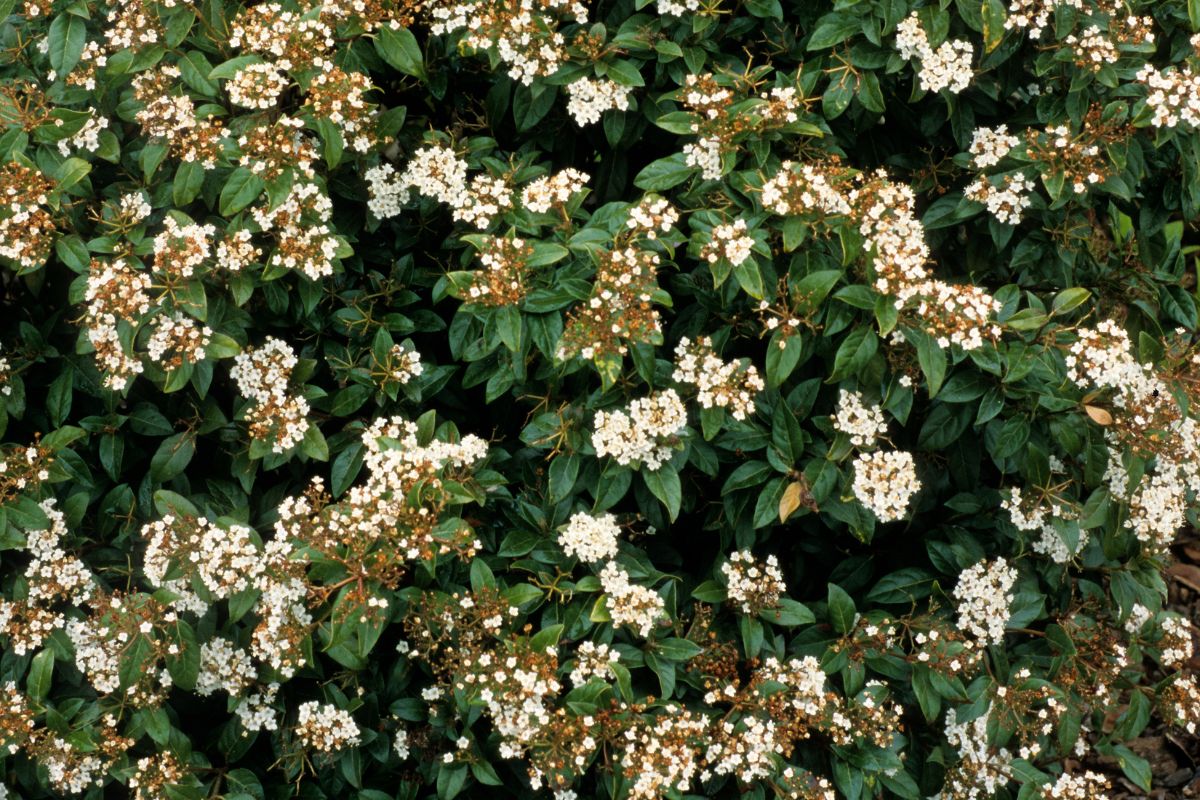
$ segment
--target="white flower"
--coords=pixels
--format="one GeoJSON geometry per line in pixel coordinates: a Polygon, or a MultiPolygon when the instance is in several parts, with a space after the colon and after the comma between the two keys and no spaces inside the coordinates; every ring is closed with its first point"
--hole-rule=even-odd
{"type": "Polygon", "coordinates": [[[1003,641],[1005,628],[1011,615],[1010,608],[1014,598],[1012,590],[1017,578],[1017,571],[1007,565],[1002,557],[992,562],[981,561],[963,572],[953,592],[958,605],[958,628],[964,632],[971,634],[985,644],[998,644],[1003,641]]]}
{"type": "Polygon", "coordinates": [[[922,486],[916,474],[915,463],[911,453],[903,451],[861,453],[854,462],[853,492],[856,498],[883,523],[902,519],[906,513],[912,497],[922,486]]]}
{"type": "Polygon", "coordinates": [[[629,95],[632,91],[630,87],[620,85],[609,79],[595,79],[583,77],[568,85],[567,89],[569,94],[568,111],[579,126],[583,126],[598,122],[605,111],[612,109],[625,111],[629,108],[629,95]]]}
{"type": "Polygon", "coordinates": [[[559,536],[559,543],[568,557],[576,557],[585,562],[597,562],[613,557],[617,552],[620,529],[613,515],[606,513],[599,516],[592,516],[583,512],[578,512],[572,516],[568,524],[559,536]]]}

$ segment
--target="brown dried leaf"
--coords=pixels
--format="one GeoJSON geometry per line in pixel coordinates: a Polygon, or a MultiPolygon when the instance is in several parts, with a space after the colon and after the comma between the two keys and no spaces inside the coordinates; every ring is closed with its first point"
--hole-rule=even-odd
{"type": "Polygon", "coordinates": [[[1085,404],[1084,409],[1088,416],[1097,424],[1103,426],[1110,426],[1113,422],[1113,418],[1110,412],[1102,408],[1085,404]]]}
{"type": "Polygon", "coordinates": [[[794,481],[788,485],[780,499],[778,508],[780,523],[785,522],[789,516],[799,508],[804,502],[804,497],[807,493],[806,489],[801,481],[794,481]]]}

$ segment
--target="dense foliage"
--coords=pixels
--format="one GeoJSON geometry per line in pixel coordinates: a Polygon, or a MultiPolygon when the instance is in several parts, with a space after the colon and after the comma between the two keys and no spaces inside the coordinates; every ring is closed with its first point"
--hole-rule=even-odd
{"type": "Polygon", "coordinates": [[[1189,621],[1164,609],[1163,573],[1177,532],[1195,522],[1200,476],[1200,354],[1193,255],[1200,196],[1200,4],[1191,0],[596,0],[281,0],[0,0],[0,250],[4,295],[0,505],[0,797],[336,798],[513,797],[991,798],[1103,797],[1114,774],[1149,790],[1148,764],[1125,745],[1155,718],[1193,734],[1200,717],[1189,621]]]}

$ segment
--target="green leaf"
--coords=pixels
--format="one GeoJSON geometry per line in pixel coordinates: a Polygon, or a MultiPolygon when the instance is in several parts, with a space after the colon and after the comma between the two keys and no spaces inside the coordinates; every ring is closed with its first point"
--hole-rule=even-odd
{"type": "Polygon", "coordinates": [[[834,630],[840,634],[847,634],[853,629],[857,614],[855,603],[848,593],[835,583],[829,583],[827,593],[827,600],[830,618],[834,630]]]}
{"type": "Polygon", "coordinates": [[[693,642],[684,639],[672,637],[657,641],[652,644],[653,652],[661,658],[676,662],[683,662],[687,661],[703,652],[702,648],[693,642]]]}
{"type": "Polygon", "coordinates": [[[862,326],[851,331],[843,340],[835,356],[833,370],[827,382],[833,383],[854,375],[874,356],[878,346],[878,338],[870,327],[862,326]]]}
{"type": "Polygon", "coordinates": [[[663,504],[667,509],[671,521],[675,521],[680,511],[682,498],[681,482],[677,471],[673,466],[667,464],[654,471],[644,469],[641,473],[646,486],[663,504]]]}
{"type": "Polygon", "coordinates": [[[206,175],[203,165],[196,161],[188,162],[180,162],[175,174],[172,186],[172,197],[174,204],[178,207],[186,206],[198,197],[203,186],[206,175]]]}
{"type": "Polygon", "coordinates": [[[932,591],[934,576],[926,570],[918,567],[909,567],[887,575],[876,583],[867,594],[866,599],[872,603],[908,605],[922,598],[929,596],[932,591]]]}
{"type": "Polygon", "coordinates": [[[264,186],[262,179],[247,167],[239,167],[229,176],[221,190],[219,205],[220,213],[225,216],[230,216],[250,205],[262,193],[264,186]]]}
{"type": "Polygon", "coordinates": [[[384,25],[379,30],[375,39],[375,51],[391,66],[403,73],[423,80],[427,79],[422,51],[414,35],[407,28],[384,25]]]}
{"type": "Polygon", "coordinates": [[[72,13],[60,13],[50,25],[48,33],[48,53],[50,64],[60,78],[65,77],[78,62],[86,42],[86,24],[84,20],[72,13]]]}
{"type": "Polygon", "coordinates": [[[195,436],[190,432],[182,432],[169,437],[162,442],[151,459],[150,472],[151,479],[158,483],[163,483],[181,474],[190,462],[195,452],[195,436]]]}
{"type": "Polygon", "coordinates": [[[759,618],[765,622],[784,627],[794,627],[815,622],[815,615],[808,607],[792,599],[784,597],[779,600],[778,607],[766,609],[759,613],[759,618]]]}
{"type": "Polygon", "coordinates": [[[58,190],[64,191],[79,183],[89,174],[92,168],[90,163],[80,158],[72,157],[62,162],[58,169],[57,174],[58,190]]]}
{"type": "Polygon", "coordinates": [[[830,48],[841,43],[853,35],[861,31],[861,21],[855,16],[840,12],[833,12],[821,17],[807,42],[806,48],[809,52],[830,48]]]}
{"type": "Polygon", "coordinates": [[[160,515],[185,515],[193,517],[200,517],[200,512],[192,502],[184,497],[174,492],[159,489],[153,493],[153,501],[155,509],[160,515]]]}
{"type": "Polygon", "coordinates": [[[26,683],[27,692],[30,698],[37,701],[44,701],[48,696],[53,678],[55,656],[51,649],[44,649],[35,656],[31,661],[26,683]]]}
{"type": "Polygon", "coordinates": [[[611,78],[616,84],[633,87],[643,87],[645,83],[636,64],[631,61],[620,59],[606,64],[607,77],[611,78]]]}
{"type": "Polygon", "coordinates": [[[909,330],[906,336],[911,340],[916,339],[918,362],[927,382],[929,398],[935,397],[943,384],[947,370],[947,354],[937,343],[932,336],[923,331],[909,330]]]}
{"type": "Polygon", "coordinates": [[[194,688],[199,675],[201,665],[200,648],[195,632],[189,623],[179,619],[171,630],[171,638],[177,649],[176,653],[166,655],[166,666],[175,685],[182,689],[189,691],[194,688]]]}
{"type": "Polygon", "coordinates": [[[647,191],[662,191],[678,185],[688,179],[697,169],[687,165],[683,153],[677,153],[670,156],[652,162],[640,171],[634,180],[635,186],[647,191]]]}
{"type": "Polygon", "coordinates": [[[1143,791],[1148,792],[1152,789],[1152,773],[1148,761],[1123,745],[1116,745],[1112,750],[1125,776],[1143,791]]]}
{"type": "Polygon", "coordinates": [[[437,800],[453,800],[463,789],[468,777],[468,768],[466,764],[439,764],[436,784],[437,800]]]}
{"type": "Polygon", "coordinates": [[[1007,17],[1005,7],[1001,0],[984,0],[981,10],[984,39],[984,53],[988,54],[995,50],[1001,42],[1005,34],[1005,25],[1007,17]]]}
{"type": "Polygon", "coordinates": [[[1072,287],[1063,290],[1054,297],[1051,312],[1053,316],[1067,313],[1088,301],[1092,295],[1088,289],[1080,287],[1072,287]]]}
{"type": "Polygon", "coordinates": [[[56,427],[60,426],[69,415],[72,407],[74,380],[74,370],[68,366],[55,379],[50,385],[46,402],[46,407],[52,424],[56,427]]]}

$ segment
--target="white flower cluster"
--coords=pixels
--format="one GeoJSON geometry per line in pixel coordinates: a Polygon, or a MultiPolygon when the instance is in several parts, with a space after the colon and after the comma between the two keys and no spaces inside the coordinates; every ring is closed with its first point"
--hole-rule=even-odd
{"type": "Polygon", "coordinates": [[[1089,25],[1078,35],[1073,33],[1068,35],[1063,39],[1063,43],[1072,49],[1077,55],[1076,63],[1081,66],[1085,66],[1093,71],[1099,71],[1104,65],[1116,62],[1121,55],[1110,35],[1104,32],[1096,25],[1089,25]]]}
{"type": "Polygon", "coordinates": [[[958,750],[959,764],[947,781],[943,792],[950,796],[967,800],[988,800],[1011,781],[1013,755],[1004,747],[994,748],[990,745],[987,729],[991,710],[969,722],[958,722],[957,709],[952,708],[947,711],[945,723],[945,735],[949,744],[958,750]]]}
{"type": "Polygon", "coordinates": [[[56,499],[48,498],[38,505],[50,524],[47,528],[28,532],[26,536],[26,548],[32,559],[23,574],[28,585],[27,598],[30,603],[50,605],[59,600],[65,600],[77,605],[84,603],[91,597],[95,588],[94,577],[82,560],[66,552],[62,545],[62,540],[68,533],[64,514],[56,508],[56,499]]]}
{"type": "Polygon", "coordinates": [[[1009,567],[1002,557],[990,562],[982,561],[964,570],[953,592],[958,604],[958,629],[974,636],[983,644],[998,644],[1003,641],[1005,628],[1011,615],[1010,607],[1014,599],[1012,591],[1017,579],[1017,569],[1009,567]]]}
{"type": "MultiPolygon", "coordinates": [[[[929,260],[930,254],[923,227],[916,214],[916,199],[911,187],[887,181],[875,194],[870,204],[861,212],[860,233],[874,248],[875,289],[882,293],[894,293],[907,287],[925,282],[928,276],[925,265],[929,260]]],[[[876,176],[886,181],[886,175],[879,172],[876,176]]]]}
{"type": "Polygon", "coordinates": [[[727,408],[735,419],[744,420],[755,411],[755,396],[766,387],[755,366],[735,361],[726,362],[720,358],[712,348],[711,338],[705,337],[693,342],[684,336],[675,349],[676,361],[672,380],[697,387],[698,391],[698,400],[703,408],[727,408]]]}
{"type": "Polygon", "coordinates": [[[478,51],[493,51],[507,64],[509,77],[527,86],[531,85],[536,77],[545,77],[555,72],[564,61],[565,36],[557,30],[556,21],[546,12],[554,10],[571,16],[581,25],[587,22],[587,8],[576,0],[523,0],[519,4],[470,2],[459,0],[444,1],[433,4],[430,13],[435,22],[431,26],[431,32],[438,35],[466,28],[467,32],[460,46],[478,51]]]}
{"type": "Polygon", "coordinates": [[[106,760],[96,753],[83,751],[66,740],[53,736],[41,764],[45,767],[49,781],[57,791],[68,794],[79,794],[94,787],[103,787],[108,766],[106,760]]]}
{"type": "Polygon", "coordinates": [[[581,511],[573,514],[557,540],[568,557],[577,558],[584,562],[593,563],[611,558],[617,554],[620,529],[613,515],[606,512],[596,517],[581,511]]]}
{"type": "Polygon", "coordinates": [[[656,470],[669,459],[674,449],[674,439],[687,424],[687,413],[683,402],[672,388],[632,401],[626,410],[600,411],[596,414],[592,442],[598,457],[610,455],[621,465],[640,464],[650,470],[656,470]]]}
{"type": "Polygon", "coordinates": [[[415,474],[412,468],[430,463],[438,468],[447,467],[467,467],[485,458],[488,450],[487,442],[472,434],[465,435],[457,442],[447,442],[434,439],[424,446],[418,443],[418,424],[396,416],[389,418],[379,418],[364,430],[361,439],[365,447],[364,464],[371,474],[366,490],[377,491],[371,486],[371,481],[385,482],[415,474]],[[389,446],[381,446],[381,440],[390,440],[389,446]]]}
{"type": "Polygon", "coordinates": [[[306,418],[309,408],[307,401],[302,396],[290,392],[288,385],[292,372],[298,361],[293,349],[280,339],[269,337],[262,346],[248,349],[237,355],[230,374],[242,395],[251,399],[253,403],[246,417],[251,421],[251,436],[271,441],[273,453],[283,453],[295,446],[307,432],[309,424],[306,418]]]}
{"type": "MultiPolygon", "coordinates": [[[[58,141],[57,146],[61,155],[65,157],[69,156],[73,149],[77,151],[82,150],[94,154],[100,147],[99,139],[101,132],[107,129],[110,121],[105,117],[98,116],[94,108],[89,110],[91,114],[84,122],[81,128],[71,136],[58,141]]],[[[62,124],[62,120],[56,120],[56,124],[62,124]]]]}
{"type": "Polygon", "coordinates": [[[690,12],[697,12],[700,8],[700,0],[657,0],[657,9],[660,15],[681,16],[690,12]]]}
{"type": "Polygon", "coordinates": [[[878,437],[887,433],[887,423],[882,409],[877,405],[865,403],[861,393],[842,389],[840,393],[836,412],[832,419],[833,428],[850,436],[850,443],[856,447],[870,447],[874,445],[878,437]]]}
{"type": "MultiPolygon", "coordinates": [[[[133,643],[135,636],[151,640],[152,626],[147,620],[131,631],[128,625],[133,616],[124,614],[122,602],[119,598],[112,598],[109,613],[84,619],[71,618],[66,622],[65,632],[74,647],[76,668],[85,675],[92,686],[99,694],[113,694],[121,688],[120,665],[124,653],[133,643]]],[[[172,677],[165,668],[155,672],[138,675],[126,689],[127,699],[136,705],[157,703],[172,685],[172,677]]],[[[177,620],[174,612],[167,611],[160,620],[167,625],[177,620]]]]}
{"type": "Polygon", "coordinates": [[[408,730],[401,728],[396,731],[393,745],[393,749],[401,760],[406,760],[410,754],[408,730]]]}
{"type": "Polygon", "coordinates": [[[390,163],[382,163],[367,170],[364,175],[368,188],[368,208],[378,218],[382,220],[399,215],[411,196],[410,188],[399,175],[390,163]]]}
{"type": "MultiPolygon", "coordinates": [[[[174,566],[180,567],[186,575],[197,581],[216,599],[225,599],[250,588],[264,569],[253,529],[246,526],[234,524],[222,527],[202,517],[193,520],[177,519],[171,514],[143,526],[142,535],[148,542],[143,567],[147,580],[153,585],[170,590],[188,599],[188,580],[166,578],[174,566]]],[[[187,599],[188,607],[196,602],[187,599]]]]}
{"type": "Polygon", "coordinates": [[[239,70],[226,84],[226,89],[229,94],[230,102],[241,107],[254,110],[266,110],[274,107],[282,93],[287,89],[288,79],[275,64],[268,63],[249,64],[239,70]]]}
{"type": "Polygon", "coordinates": [[[424,372],[424,366],[420,360],[420,355],[416,350],[407,348],[398,343],[393,345],[389,352],[389,360],[386,376],[388,380],[402,384],[406,384],[415,377],[419,377],[424,372]]]}
{"type": "Polygon", "coordinates": [[[779,172],[764,183],[761,195],[761,202],[765,208],[779,215],[791,215],[815,212],[826,215],[849,216],[853,211],[849,198],[837,188],[830,183],[829,176],[816,165],[808,163],[800,164],[787,160],[782,163],[779,172]]]}
{"type": "Polygon", "coordinates": [[[701,258],[712,265],[723,259],[734,267],[739,266],[749,258],[754,242],[753,238],[746,234],[747,225],[744,219],[739,218],[732,223],[716,225],[711,232],[711,239],[701,250],[701,258]]]}
{"type": "Polygon", "coordinates": [[[1154,617],[1154,613],[1145,606],[1140,603],[1135,603],[1130,610],[1129,615],[1124,624],[1124,629],[1132,636],[1136,636],[1146,624],[1154,617]]]}
{"type": "Polygon", "coordinates": [[[216,232],[214,225],[201,225],[194,223],[181,224],[171,215],[164,219],[164,230],[157,235],[153,241],[155,271],[176,278],[191,278],[195,273],[195,269],[209,258],[211,251],[211,241],[216,232]]]}
{"type": "MultiPolygon", "coordinates": [[[[256,578],[255,587],[260,593],[255,609],[260,621],[253,633],[250,649],[254,657],[268,664],[286,678],[290,678],[306,662],[298,643],[311,627],[312,617],[307,607],[308,586],[304,580],[289,571],[289,567],[297,562],[295,547],[284,538],[267,542],[262,559],[266,567],[256,578]]],[[[277,533],[287,518],[285,506],[281,506],[280,514],[283,519],[277,526],[277,533]]]]}
{"type": "Polygon", "coordinates": [[[0,169],[0,205],[6,213],[0,217],[0,256],[11,259],[25,268],[33,268],[43,263],[50,249],[55,227],[54,219],[43,206],[49,201],[48,192],[52,184],[35,168],[27,168],[13,162],[7,170],[0,169]]]}
{"type": "Polygon", "coordinates": [[[1060,774],[1055,781],[1042,787],[1038,796],[1044,800],[1110,800],[1107,791],[1110,787],[1109,779],[1102,774],[1088,770],[1080,772],[1060,774]]]}
{"type": "Polygon", "coordinates": [[[360,728],[349,713],[331,704],[322,704],[317,701],[309,701],[299,705],[296,731],[297,738],[309,749],[324,752],[333,752],[351,746],[357,746],[360,741],[360,728]]]}
{"type": "Polygon", "coordinates": [[[1087,529],[1079,529],[1077,545],[1072,549],[1063,538],[1056,525],[1071,525],[1076,519],[1076,513],[1066,505],[1056,502],[1026,504],[1020,487],[1012,487],[1009,496],[1002,500],[1001,507],[1008,512],[1013,525],[1020,530],[1038,532],[1038,538],[1031,542],[1033,551],[1047,556],[1056,563],[1065,564],[1081,551],[1089,539],[1087,529]]]}
{"type": "Polygon", "coordinates": [[[660,233],[669,233],[679,220],[679,213],[665,198],[655,195],[647,195],[635,206],[630,209],[626,227],[644,236],[650,240],[655,240],[660,233]]]}
{"type": "Polygon", "coordinates": [[[467,197],[463,204],[453,209],[452,218],[457,221],[461,221],[474,226],[480,230],[486,229],[493,219],[503,212],[513,207],[513,192],[506,180],[482,172],[472,178],[467,197]]]}
{"type": "Polygon", "coordinates": [[[368,207],[377,218],[385,219],[399,215],[414,189],[418,195],[431,198],[451,207],[454,219],[471,224],[483,231],[496,216],[513,205],[512,190],[504,180],[482,173],[476,174],[468,183],[468,165],[449,145],[435,142],[426,145],[417,151],[400,174],[387,162],[368,169],[364,176],[368,186],[368,207]]]}
{"type": "Polygon", "coordinates": [[[1020,224],[1024,211],[1031,206],[1035,185],[1032,180],[1020,174],[1011,174],[1004,177],[1002,186],[993,185],[986,177],[980,176],[964,189],[964,196],[968,199],[985,204],[989,212],[1001,223],[1012,225],[1020,224]]]}
{"type": "Polygon", "coordinates": [[[1178,616],[1166,616],[1160,621],[1163,637],[1159,644],[1162,665],[1168,667],[1174,667],[1186,664],[1192,657],[1194,653],[1194,628],[1186,618],[1178,616]]]}
{"type": "Polygon", "coordinates": [[[1139,363],[1132,353],[1130,340],[1126,331],[1114,320],[1108,319],[1098,323],[1095,329],[1083,328],[1078,331],[1078,339],[1070,348],[1065,360],[1068,378],[1082,388],[1112,389],[1118,391],[1113,402],[1116,407],[1135,411],[1137,407],[1128,401],[1140,402],[1152,394],[1168,389],[1154,374],[1151,365],[1139,363]]]}
{"type": "Polygon", "coordinates": [[[262,250],[253,244],[251,231],[244,229],[238,230],[227,230],[223,239],[218,245],[217,250],[216,260],[219,267],[231,273],[237,273],[261,259],[262,250]]]}
{"type": "Polygon", "coordinates": [[[748,785],[770,777],[775,773],[777,760],[782,754],[783,744],[780,740],[786,734],[777,727],[775,720],[755,715],[745,715],[736,722],[728,719],[718,722],[703,760],[709,765],[700,778],[705,779],[711,775],[735,775],[741,783],[748,785]]]}
{"type": "Polygon", "coordinates": [[[1174,679],[1165,692],[1161,707],[1165,718],[1175,725],[1194,735],[1200,728],[1200,686],[1195,675],[1185,672],[1179,672],[1174,675],[1174,679]]]}
{"type": "Polygon", "coordinates": [[[870,453],[861,453],[854,462],[854,477],[852,487],[855,497],[883,523],[902,519],[907,512],[912,498],[920,489],[922,485],[916,474],[915,462],[910,452],[903,451],[878,451],[870,453]]]}
{"type": "Polygon", "coordinates": [[[271,683],[263,690],[250,693],[242,697],[234,708],[234,713],[247,733],[264,730],[271,731],[278,730],[279,716],[273,706],[281,684],[271,683]]]}
{"type": "Polygon", "coordinates": [[[129,225],[134,225],[148,218],[152,212],[152,208],[141,191],[134,191],[123,194],[118,200],[116,216],[123,222],[129,225]]]}
{"type": "Polygon", "coordinates": [[[553,206],[566,204],[572,196],[582,190],[590,179],[588,175],[572,168],[567,168],[557,173],[539,178],[526,186],[522,192],[521,201],[526,208],[536,213],[547,213],[553,206]]]}
{"type": "Polygon", "coordinates": [[[1134,356],[1128,335],[1114,320],[1103,320],[1093,329],[1082,328],[1065,358],[1068,377],[1082,389],[1110,390],[1113,424],[1108,430],[1110,448],[1109,465],[1105,478],[1114,497],[1122,498],[1129,490],[1127,474],[1121,464],[1120,449],[1113,444],[1124,436],[1141,450],[1149,450],[1156,456],[1152,474],[1144,476],[1129,498],[1129,511],[1125,523],[1143,543],[1158,550],[1169,545],[1186,518],[1188,495],[1200,492],[1200,423],[1184,415],[1165,381],[1147,364],[1141,364],[1134,356]]]}
{"type": "Polygon", "coordinates": [[[66,552],[61,543],[67,532],[64,515],[55,508],[55,499],[49,498],[38,504],[50,523],[47,529],[27,532],[26,546],[32,557],[24,576],[29,588],[25,602],[10,602],[0,597],[0,630],[10,634],[9,645],[13,653],[19,656],[35,650],[56,630],[62,629],[67,622],[66,616],[54,607],[65,600],[76,605],[91,601],[95,595],[95,580],[87,566],[77,557],[66,552]],[[5,631],[16,614],[22,618],[19,627],[5,631]]]}
{"type": "Polygon", "coordinates": [[[1153,112],[1152,123],[1155,127],[1175,128],[1181,124],[1189,128],[1200,127],[1200,76],[1189,67],[1161,70],[1146,64],[1137,74],[1137,80],[1145,85],[1149,91],[1145,102],[1153,112]]]}
{"type": "Polygon", "coordinates": [[[754,615],[763,610],[777,607],[781,596],[786,592],[786,586],[776,556],[770,555],[763,561],[757,560],[749,550],[740,550],[731,554],[728,561],[722,564],[721,571],[726,581],[727,598],[738,606],[745,615],[754,615]]]}
{"type": "Polygon", "coordinates": [[[912,303],[940,348],[945,349],[954,343],[966,351],[975,350],[983,346],[983,338],[997,339],[1001,334],[1001,328],[990,321],[1001,308],[1000,302],[980,287],[974,285],[949,283],[938,280],[929,280],[918,284],[902,287],[898,293],[896,303],[898,309],[912,303]]]}
{"type": "Polygon", "coordinates": [[[1072,8],[1082,12],[1085,8],[1084,0],[1011,0],[1005,22],[1005,30],[1027,29],[1031,38],[1039,39],[1049,24],[1050,19],[1057,7],[1072,8]]]}
{"type": "Polygon", "coordinates": [[[614,626],[627,626],[634,630],[643,638],[648,636],[656,625],[665,617],[665,605],[661,597],[655,592],[645,587],[631,582],[629,574],[614,561],[610,561],[601,572],[599,577],[607,599],[607,606],[614,626]]]}
{"type": "Polygon", "coordinates": [[[471,671],[464,679],[464,683],[475,683],[482,687],[479,694],[501,739],[499,751],[502,758],[520,758],[529,744],[543,735],[551,719],[550,700],[558,695],[562,684],[553,676],[557,661],[554,647],[550,646],[540,652],[526,647],[523,651],[495,653],[488,651],[479,654],[471,671]]]}
{"type": "Polygon", "coordinates": [[[774,122],[784,124],[796,122],[799,116],[797,112],[801,107],[802,99],[795,87],[777,87],[760,94],[759,98],[767,104],[758,111],[763,117],[774,122]]]}
{"type": "Polygon", "coordinates": [[[1076,174],[1069,170],[1065,174],[1071,181],[1070,185],[1075,193],[1081,195],[1087,192],[1089,186],[1101,184],[1105,177],[1090,167],[1089,159],[1095,160],[1101,158],[1101,150],[1098,144],[1085,144],[1075,140],[1068,125],[1047,126],[1046,135],[1051,137],[1052,146],[1059,151],[1068,154],[1074,160],[1089,164],[1089,171],[1085,174],[1081,172],[1076,174]]]}
{"type": "Polygon", "coordinates": [[[329,223],[332,216],[332,201],[316,183],[300,181],[293,185],[286,199],[275,208],[254,208],[252,215],[263,231],[274,231],[277,237],[277,245],[269,261],[269,265],[299,271],[312,281],[332,275],[334,271],[333,260],[338,252],[338,241],[329,223]]]}
{"type": "Polygon", "coordinates": [[[438,143],[431,143],[417,151],[407,165],[400,181],[403,186],[413,188],[421,195],[453,207],[463,206],[469,194],[467,184],[468,165],[451,147],[438,143]]]}
{"type": "Polygon", "coordinates": [[[154,362],[161,364],[168,370],[178,366],[185,360],[192,363],[198,363],[204,360],[206,354],[205,349],[208,345],[213,332],[208,326],[203,326],[177,311],[170,314],[157,315],[153,323],[151,336],[147,342],[147,356],[154,362]]]}
{"type": "Polygon", "coordinates": [[[1021,142],[1017,137],[1009,134],[1007,126],[1002,124],[994,128],[980,127],[973,132],[973,136],[969,151],[972,157],[972,163],[975,168],[982,169],[996,165],[1015,147],[1021,142]]]}
{"type": "Polygon", "coordinates": [[[603,680],[607,680],[613,676],[611,665],[619,661],[619,653],[605,644],[599,644],[586,640],[580,644],[576,652],[576,663],[569,676],[572,684],[577,687],[582,686],[594,677],[603,680]]]}
{"type": "Polygon", "coordinates": [[[915,11],[897,27],[896,46],[904,60],[918,59],[921,63],[918,76],[922,90],[937,92],[947,90],[953,94],[959,93],[969,86],[973,76],[971,64],[974,54],[973,44],[966,40],[955,40],[943,42],[936,50],[930,45],[927,34],[921,26],[918,15],[915,11]]]}
{"type": "Polygon", "coordinates": [[[650,719],[643,718],[637,726],[626,733],[620,762],[632,779],[628,789],[628,800],[654,800],[677,793],[687,793],[700,770],[701,747],[708,739],[710,722],[707,717],[677,704],[672,703],[663,708],[662,713],[650,719]]]}
{"type": "Polygon", "coordinates": [[[225,638],[217,636],[210,640],[202,643],[200,649],[200,668],[193,692],[202,696],[209,696],[219,690],[223,690],[232,696],[237,696],[257,679],[257,672],[248,653],[225,638]]]}
{"type": "Polygon", "coordinates": [[[584,77],[569,84],[567,88],[569,99],[567,109],[580,127],[600,121],[603,112],[614,109],[623,111],[629,109],[629,95],[633,89],[616,83],[610,79],[596,79],[584,77]]]}
{"type": "Polygon", "coordinates": [[[720,180],[723,171],[722,162],[723,149],[721,140],[714,136],[703,136],[693,143],[684,144],[685,165],[701,169],[702,177],[707,180],[720,180]]]}

